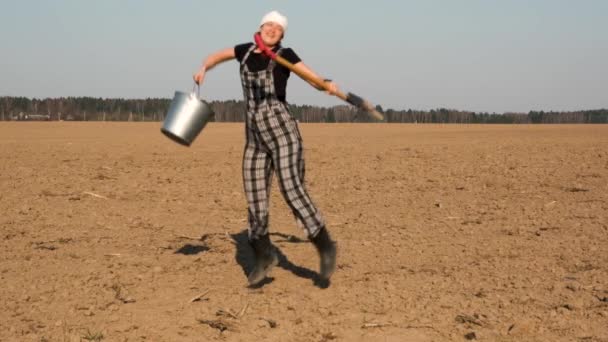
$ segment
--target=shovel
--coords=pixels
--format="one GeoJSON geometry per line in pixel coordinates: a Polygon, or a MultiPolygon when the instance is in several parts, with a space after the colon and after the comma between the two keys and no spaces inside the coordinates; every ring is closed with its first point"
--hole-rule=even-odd
{"type": "MultiPolygon", "coordinates": [[[[318,77],[307,72],[296,69],[294,65],[282,57],[278,55],[266,46],[265,45],[259,33],[254,34],[254,40],[258,48],[266,55],[307,81],[315,85],[320,89],[329,90],[325,82],[318,77]]],[[[352,93],[345,94],[339,91],[335,95],[335,96],[365,111],[378,120],[382,120],[384,119],[383,115],[379,112],[368,102],[361,97],[352,93]]]]}

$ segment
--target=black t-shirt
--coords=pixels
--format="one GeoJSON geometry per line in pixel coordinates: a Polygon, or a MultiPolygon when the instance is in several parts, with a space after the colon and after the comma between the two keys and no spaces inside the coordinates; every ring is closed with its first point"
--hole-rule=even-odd
{"type": "MultiPolygon", "coordinates": [[[[274,68],[273,74],[275,85],[275,89],[277,96],[280,101],[286,102],[286,85],[290,74],[290,70],[283,66],[277,63],[274,68]]],[[[263,70],[267,68],[270,61],[270,58],[261,53],[251,52],[246,62],[246,64],[249,70],[254,72],[263,70]]],[[[245,55],[254,43],[246,43],[237,45],[234,48],[236,59],[241,63],[245,55]]],[[[279,55],[291,63],[295,64],[301,61],[301,60],[291,48],[283,48],[279,55]]],[[[276,46],[272,51],[277,52],[280,47],[276,46]]]]}

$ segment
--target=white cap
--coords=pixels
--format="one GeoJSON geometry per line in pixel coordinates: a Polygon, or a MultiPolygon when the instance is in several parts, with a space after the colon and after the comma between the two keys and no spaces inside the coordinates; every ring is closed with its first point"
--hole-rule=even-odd
{"type": "Polygon", "coordinates": [[[268,22],[274,22],[278,24],[283,28],[284,33],[287,29],[288,22],[286,17],[277,11],[272,11],[268,13],[262,18],[260,25],[261,26],[268,22]]]}

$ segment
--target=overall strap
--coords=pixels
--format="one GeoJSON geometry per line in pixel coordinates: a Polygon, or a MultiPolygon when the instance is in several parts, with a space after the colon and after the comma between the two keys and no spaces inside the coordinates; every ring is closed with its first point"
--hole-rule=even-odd
{"type": "MultiPolygon", "coordinates": [[[[268,70],[273,70],[274,66],[276,65],[276,61],[273,59],[271,59],[268,66],[268,70]]],[[[283,47],[281,47],[277,50],[276,54],[280,56],[280,54],[283,49],[283,47]]]]}
{"type": "Polygon", "coordinates": [[[241,66],[245,66],[246,61],[249,56],[256,48],[256,44],[254,43],[248,50],[241,61],[241,66]]]}

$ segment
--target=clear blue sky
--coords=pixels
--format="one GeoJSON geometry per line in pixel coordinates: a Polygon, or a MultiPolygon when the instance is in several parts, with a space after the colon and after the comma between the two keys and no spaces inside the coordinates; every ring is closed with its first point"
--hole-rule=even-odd
{"type": "MultiPolygon", "coordinates": [[[[250,40],[262,16],[273,8],[287,15],[290,24],[283,44],[292,47],[308,65],[322,75],[335,80],[343,90],[354,92],[387,109],[430,109],[442,107],[466,110],[495,112],[541,110],[566,110],[608,108],[608,0],[442,0],[399,1],[321,0],[194,1],[118,0],[91,1],[75,0],[0,0],[0,96],[55,97],[68,96],[119,97],[127,98],[172,97],[174,91],[192,89],[191,76],[205,56],[213,51],[250,40]]],[[[201,90],[203,98],[210,100],[242,98],[237,62],[229,62],[210,72],[201,90]]],[[[288,90],[288,101],[297,104],[336,105],[341,101],[314,90],[294,76],[288,90]]]]}

